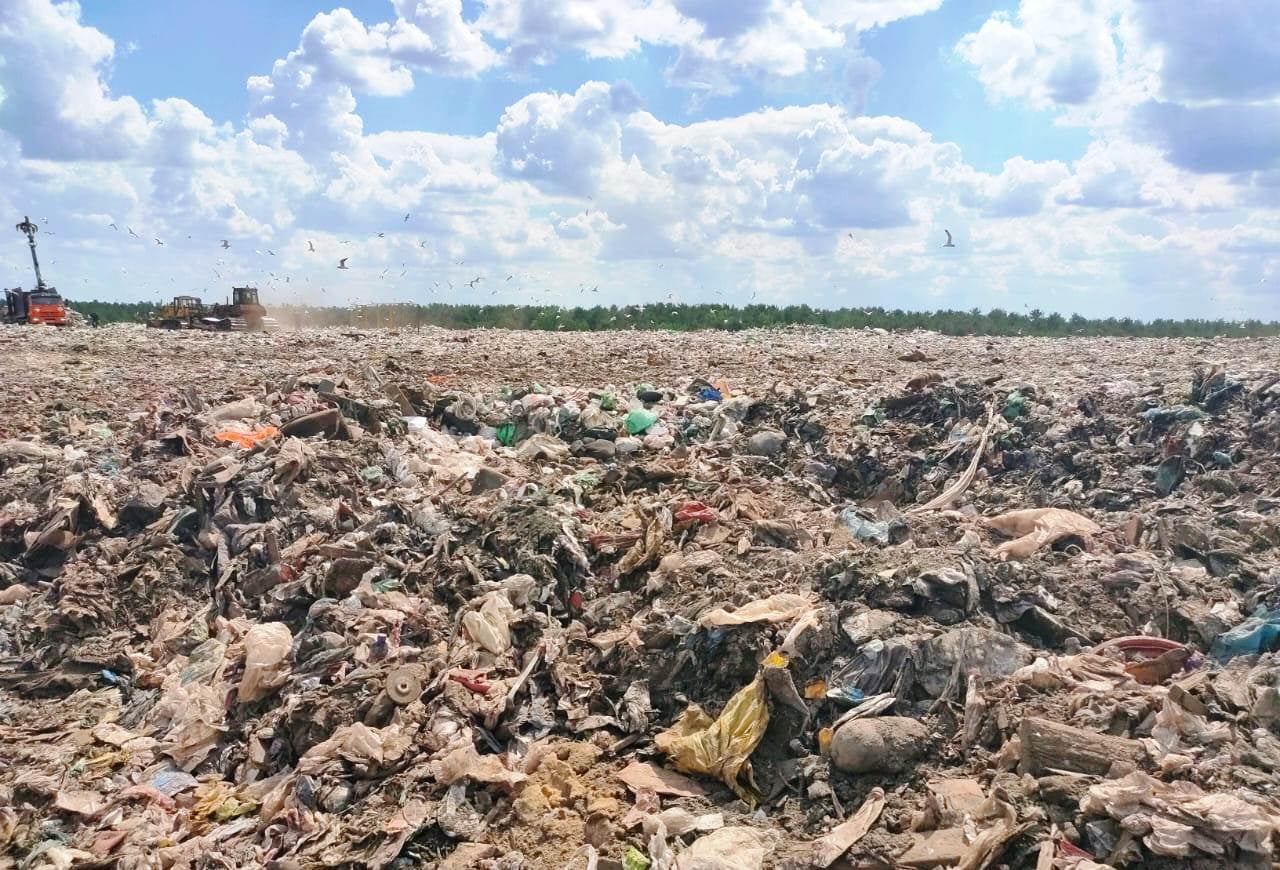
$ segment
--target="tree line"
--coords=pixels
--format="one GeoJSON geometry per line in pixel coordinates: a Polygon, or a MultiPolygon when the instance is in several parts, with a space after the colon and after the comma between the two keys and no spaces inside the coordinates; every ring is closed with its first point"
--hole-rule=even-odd
{"type": "MultiPolygon", "coordinates": [[[[647,329],[682,331],[713,329],[735,330],[793,326],[818,326],[832,328],[880,328],[892,331],[926,329],[949,335],[1036,336],[1054,337],[1079,336],[1189,337],[1280,335],[1280,323],[1256,320],[1093,318],[1033,310],[1023,313],[994,309],[911,311],[873,307],[825,309],[804,305],[749,305],[744,307],[675,303],[620,306],[567,307],[530,305],[471,305],[394,303],[346,307],[268,306],[268,313],[283,327],[412,328],[430,326],[458,329],[490,328],[576,331],[647,329]]],[[[144,322],[157,307],[152,303],[81,301],[67,303],[86,316],[97,313],[102,323],[144,322]]]]}

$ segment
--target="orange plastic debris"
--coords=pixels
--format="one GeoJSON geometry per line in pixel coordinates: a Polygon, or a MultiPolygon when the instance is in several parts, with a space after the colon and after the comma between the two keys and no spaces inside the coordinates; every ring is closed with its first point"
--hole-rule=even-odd
{"type": "Polygon", "coordinates": [[[279,428],[269,425],[249,433],[234,431],[226,431],[215,433],[214,438],[220,441],[239,444],[243,448],[250,449],[266,440],[279,434],[279,428]]]}

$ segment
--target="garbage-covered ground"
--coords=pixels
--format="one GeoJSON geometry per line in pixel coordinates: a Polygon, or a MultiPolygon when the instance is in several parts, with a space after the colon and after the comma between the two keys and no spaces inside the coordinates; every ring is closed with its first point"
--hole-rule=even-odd
{"type": "Polygon", "coordinates": [[[1280,349],[1270,340],[992,339],[805,330],[728,333],[297,332],[219,335],[120,328],[0,330],[0,845],[0,866],[586,868],[1269,867],[1277,852],[1280,705],[1280,493],[1280,349]]]}

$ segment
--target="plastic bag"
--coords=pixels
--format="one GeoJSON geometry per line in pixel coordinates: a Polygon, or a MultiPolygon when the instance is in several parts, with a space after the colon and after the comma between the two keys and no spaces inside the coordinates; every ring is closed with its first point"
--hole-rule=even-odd
{"type": "Polygon", "coordinates": [[[504,652],[512,646],[509,623],[516,613],[506,595],[496,591],[488,596],[478,611],[471,611],[463,616],[462,623],[468,634],[473,640],[487,651],[496,655],[504,652]]]}
{"type": "Polygon", "coordinates": [[[780,593],[744,605],[731,613],[719,608],[704,614],[699,618],[699,624],[703,627],[723,627],[758,622],[776,623],[789,621],[800,616],[813,609],[814,605],[810,599],[804,596],[792,593],[780,593]]]}
{"type": "Polygon", "coordinates": [[[762,674],[731,698],[717,719],[713,720],[696,704],[687,708],[670,728],[656,736],[655,743],[658,749],[669,757],[678,770],[718,777],[749,805],[755,806],[760,797],[755,785],[749,758],[763,737],[769,721],[766,686],[762,674]]]}
{"type": "Polygon", "coordinates": [[[279,429],[274,426],[268,425],[250,432],[244,432],[229,430],[216,433],[213,437],[219,441],[237,444],[244,448],[249,449],[279,434],[279,429]]]}
{"type": "Polygon", "coordinates": [[[293,641],[292,634],[287,626],[279,622],[256,624],[246,633],[244,640],[246,653],[245,670],[238,689],[238,700],[243,703],[256,701],[266,697],[286,681],[289,670],[288,657],[293,641]]]}
{"type": "Polygon", "coordinates": [[[1002,561],[1009,559],[1021,560],[1065,537],[1077,536],[1089,541],[1102,531],[1101,527],[1082,515],[1060,508],[1041,508],[1013,511],[986,519],[986,525],[1006,535],[1018,537],[995,548],[994,554],[1002,561]]]}
{"type": "Polygon", "coordinates": [[[1271,651],[1280,645],[1280,609],[1267,611],[1260,608],[1255,614],[1236,627],[1218,636],[1212,645],[1211,652],[1212,657],[1221,663],[1237,656],[1254,654],[1271,651]]]}
{"type": "Polygon", "coordinates": [[[626,426],[630,435],[639,435],[644,433],[652,427],[658,420],[658,414],[645,408],[633,408],[626,416],[626,426]]]}

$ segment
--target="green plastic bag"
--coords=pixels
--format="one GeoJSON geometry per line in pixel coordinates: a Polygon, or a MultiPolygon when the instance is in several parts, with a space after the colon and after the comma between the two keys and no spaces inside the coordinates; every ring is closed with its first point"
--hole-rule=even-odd
{"type": "Polygon", "coordinates": [[[650,865],[650,859],[633,846],[627,848],[623,861],[623,866],[624,870],[646,870],[650,865]]]}
{"type": "Polygon", "coordinates": [[[497,438],[502,445],[509,447],[513,445],[515,440],[516,428],[515,424],[509,422],[501,424],[497,428],[497,438]]]}
{"type": "Polygon", "coordinates": [[[639,435],[644,433],[658,421],[658,413],[642,408],[635,408],[630,411],[626,418],[626,426],[630,435],[639,435]]]}
{"type": "Polygon", "coordinates": [[[602,410],[611,411],[615,410],[617,402],[616,397],[612,392],[606,392],[600,396],[600,406],[602,410]]]}
{"type": "Polygon", "coordinates": [[[1008,397],[1003,410],[1003,416],[1007,421],[1012,422],[1019,417],[1026,415],[1028,412],[1029,400],[1024,395],[1017,391],[1013,391],[1008,397]]]}

